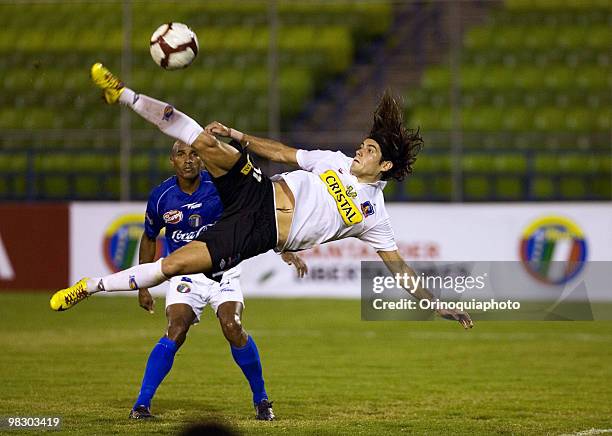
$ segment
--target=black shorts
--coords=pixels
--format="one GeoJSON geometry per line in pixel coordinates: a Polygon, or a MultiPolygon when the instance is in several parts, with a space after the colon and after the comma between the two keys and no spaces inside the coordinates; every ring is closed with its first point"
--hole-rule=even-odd
{"type": "Polygon", "coordinates": [[[196,239],[206,243],[212,260],[212,270],[206,275],[219,282],[223,272],[235,266],[242,261],[275,248],[277,244],[277,233],[274,192],[273,185],[270,179],[261,173],[259,169],[253,165],[248,154],[244,151],[236,163],[227,174],[217,178],[212,177],[224,208],[221,219],[213,226],[200,234],[196,239]]]}

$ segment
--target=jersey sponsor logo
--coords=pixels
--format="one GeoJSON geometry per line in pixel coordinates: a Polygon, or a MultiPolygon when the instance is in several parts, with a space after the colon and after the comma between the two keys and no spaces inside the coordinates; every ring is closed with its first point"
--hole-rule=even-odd
{"type": "Polygon", "coordinates": [[[177,292],[182,293],[189,293],[191,290],[191,288],[189,284],[185,283],[179,283],[176,288],[177,292]]]}
{"type": "Polygon", "coordinates": [[[367,201],[361,204],[361,209],[363,213],[366,217],[374,214],[375,213],[375,209],[373,204],[369,201],[367,201]]]}
{"type": "Polygon", "coordinates": [[[332,169],[320,174],[320,177],[327,187],[328,191],[335,201],[339,212],[345,224],[349,226],[359,223],[363,220],[363,216],[361,212],[354,203],[348,194],[337,174],[332,169]]]}
{"type": "Polygon", "coordinates": [[[172,240],[177,243],[184,242],[189,242],[195,239],[204,231],[208,228],[214,224],[210,224],[205,226],[204,226],[199,229],[195,231],[189,232],[184,232],[180,230],[176,230],[172,232],[171,237],[172,240]]]}
{"type": "Polygon", "coordinates": [[[189,277],[183,276],[182,278],[181,276],[181,281],[190,283],[194,282],[189,277]]]}
{"type": "Polygon", "coordinates": [[[189,215],[188,221],[190,226],[196,228],[201,226],[202,224],[202,217],[198,214],[194,214],[190,216],[189,215]]]}
{"type": "Polygon", "coordinates": [[[349,185],[346,190],[347,195],[352,198],[356,198],[357,197],[357,193],[352,185],[349,185]]]}
{"type": "Polygon", "coordinates": [[[167,105],[164,109],[163,114],[163,120],[166,121],[170,120],[170,118],[172,118],[174,110],[174,109],[171,105],[167,105]]]}
{"type": "Polygon", "coordinates": [[[170,224],[175,224],[179,223],[182,219],[183,217],[183,212],[178,210],[175,209],[168,211],[163,214],[163,219],[165,223],[170,224]]]}
{"type": "Polygon", "coordinates": [[[186,208],[190,210],[196,209],[202,206],[202,202],[193,202],[195,203],[191,203],[183,205],[182,208],[186,208]]]}
{"type": "Polygon", "coordinates": [[[578,275],[584,268],[587,257],[587,242],[583,231],[576,223],[567,218],[559,216],[546,216],[533,221],[523,232],[520,244],[520,258],[528,273],[541,282],[552,285],[563,285],[578,275]]]}
{"type": "Polygon", "coordinates": [[[248,175],[253,168],[253,166],[248,157],[247,155],[247,162],[242,168],[240,172],[244,175],[248,175]]]}
{"type": "MultiPolygon", "coordinates": [[[[105,229],[103,244],[104,258],[107,268],[113,272],[117,272],[129,268],[137,262],[139,242],[145,227],[142,214],[125,214],[114,219],[105,229]]],[[[156,258],[162,256],[166,251],[166,241],[161,235],[157,238],[156,249],[156,258]]]]}
{"type": "Polygon", "coordinates": [[[260,169],[254,166],[250,160],[250,156],[247,154],[246,156],[247,162],[242,168],[240,172],[244,175],[248,175],[252,170],[253,172],[253,177],[259,182],[261,182],[262,178],[262,174],[260,169]]]}
{"type": "Polygon", "coordinates": [[[129,285],[130,289],[135,290],[139,289],[139,287],[135,279],[135,277],[134,275],[130,275],[129,278],[129,285]]]}

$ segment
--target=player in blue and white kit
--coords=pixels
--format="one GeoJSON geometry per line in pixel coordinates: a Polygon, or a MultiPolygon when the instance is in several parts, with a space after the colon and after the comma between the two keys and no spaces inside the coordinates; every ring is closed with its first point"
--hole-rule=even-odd
{"type": "MultiPolygon", "coordinates": [[[[130,418],[137,419],[152,418],[150,407],[151,400],[156,390],[172,366],[175,354],[184,341],[191,325],[198,322],[205,306],[209,304],[216,313],[224,335],[230,344],[232,356],[245,375],[251,387],[257,419],[272,420],[274,416],[264,385],[260,358],[253,338],[246,333],[241,324],[241,316],[244,305],[238,269],[234,268],[225,272],[218,283],[201,274],[177,276],[170,279],[166,297],[167,331],[150,353],[139,395],[130,414],[130,418]]],[[[202,171],[202,164],[193,148],[177,140],[172,149],[171,159],[176,175],[164,181],[152,191],[148,201],[145,219],[145,227],[141,240],[138,262],[145,263],[153,261],[156,253],[156,239],[163,227],[169,252],[173,252],[196,238],[219,220],[223,211],[223,205],[207,171],[202,171]]],[[[154,302],[147,288],[140,288],[139,301],[142,307],[152,312],[154,302]]],[[[294,263],[301,275],[306,267],[297,256],[285,253],[283,260],[294,263]]]]}

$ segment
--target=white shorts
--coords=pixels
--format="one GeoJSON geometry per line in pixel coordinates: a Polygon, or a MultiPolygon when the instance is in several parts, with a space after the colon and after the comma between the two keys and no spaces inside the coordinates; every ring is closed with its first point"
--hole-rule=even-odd
{"type": "Polygon", "coordinates": [[[210,279],[203,274],[196,274],[180,276],[176,276],[169,279],[169,286],[166,293],[166,308],[173,304],[187,304],[192,308],[196,316],[194,323],[199,322],[201,314],[206,305],[209,304],[216,313],[220,305],[229,301],[244,303],[243,295],[239,279],[240,275],[240,271],[236,268],[232,268],[223,274],[221,282],[217,282],[210,279]]]}

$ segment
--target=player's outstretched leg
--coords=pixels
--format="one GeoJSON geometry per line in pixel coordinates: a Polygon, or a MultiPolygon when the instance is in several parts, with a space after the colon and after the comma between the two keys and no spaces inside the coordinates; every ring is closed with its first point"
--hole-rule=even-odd
{"type": "Polygon", "coordinates": [[[123,82],[100,63],[96,63],[91,68],[90,74],[95,85],[102,89],[104,93],[104,98],[107,103],[112,104],[119,102],[129,107],[145,119],[156,126],[164,133],[189,145],[193,145],[199,137],[197,152],[213,176],[219,177],[229,170],[238,159],[239,153],[232,147],[219,141],[205,132],[203,128],[194,120],[187,115],[177,110],[171,105],[142,94],[138,94],[129,88],[125,86],[123,82]]]}
{"type": "Polygon", "coordinates": [[[243,304],[235,301],[227,301],[219,306],[217,313],[223,333],[230,344],[231,353],[236,363],[241,369],[247,379],[253,395],[253,401],[256,413],[256,419],[270,421],[274,420],[275,416],[272,407],[272,401],[269,401],[267,393],[266,393],[261,362],[258,350],[254,340],[242,327],[241,318],[243,304]]]}
{"type": "Polygon", "coordinates": [[[167,307],[166,313],[168,324],[166,335],[160,339],[151,352],[148,359],[139,394],[137,399],[129,415],[129,418],[138,420],[154,418],[150,411],[151,401],[156,391],[163,380],[172,368],[175,354],[185,341],[187,333],[190,327],[197,317],[190,305],[184,304],[173,304],[167,307]]]}
{"type": "Polygon", "coordinates": [[[151,263],[144,263],[119,272],[102,277],[82,279],[71,287],[57,291],[51,298],[50,303],[51,310],[62,311],[70,308],[90,295],[103,291],[127,291],[156,286],[173,276],[182,274],[205,273],[210,271],[212,263],[206,244],[199,241],[193,241],[173,252],[167,257],[151,263]]]}

